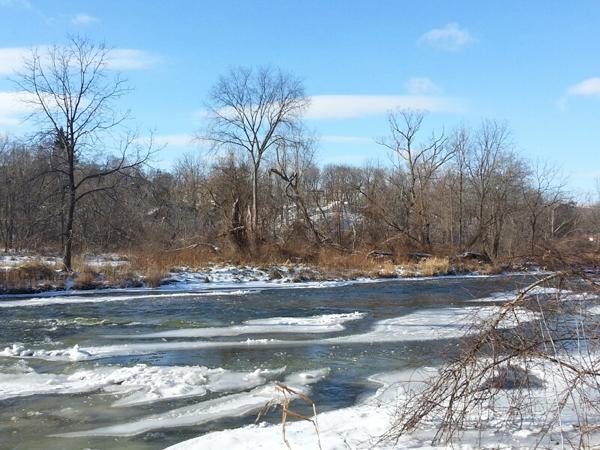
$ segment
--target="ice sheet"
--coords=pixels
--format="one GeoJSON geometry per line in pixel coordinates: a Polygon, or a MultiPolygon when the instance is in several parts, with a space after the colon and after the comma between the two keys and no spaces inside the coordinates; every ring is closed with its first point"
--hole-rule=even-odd
{"type": "MultiPolygon", "coordinates": [[[[326,333],[346,330],[343,323],[363,318],[365,314],[354,312],[353,313],[331,314],[308,317],[278,317],[248,320],[239,325],[224,327],[186,328],[170,330],[160,332],[134,335],[136,339],[163,338],[198,337],[206,338],[220,336],[236,336],[246,334],[298,333],[326,333]]],[[[112,335],[111,338],[131,339],[131,335],[112,335]]]]}
{"type": "MultiPolygon", "coordinates": [[[[58,437],[107,436],[131,436],[140,434],[148,431],[187,426],[195,426],[205,423],[225,418],[245,416],[250,413],[258,411],[271,401],[279,403],[283,400],[283,395],[277,388],[275,384],[269,384],[246,392],[224,396],[185,407],[174,409],[164,413],[148,416],[133,422],[85,431],[59,434],[58,437]]],[[[329,368],[292,374],[284,379],[284,384],[300,392],[308,393],[308,386],[322,380],[329,372],[329,368]]]]}

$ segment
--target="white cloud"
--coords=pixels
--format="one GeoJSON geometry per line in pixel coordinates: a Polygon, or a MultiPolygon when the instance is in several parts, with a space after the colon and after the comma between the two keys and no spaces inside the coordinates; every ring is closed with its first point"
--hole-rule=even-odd
{"type": "Polygon", "coordinates": [[[22,68],[24,63],[25,58],[29,55],[31,49],[25,48],[16,47],[14,48],[0,48],[0,75],[2,76],[9,75],[13,74],[22,68]]]}
{"type": "MultiPolygon", "coordinates": [[[[160,59],[157,55],[137,49],[114,49],[109,52],[107,60],[107,68],[115,70],[138,70],[145,69],[157,63],[160,59]]],[[[22,69],[25,61],[31,53],[31,48],[21,47],[15,47],[13,48],[0,48],[0,76],[12,75],[22,69]]],[[[36,46],[42,56],[49,46],[36,46]]]]}
{"type": "Polygon", "coordinates": [[[438,95],[442,93],[442,89],[431,80],[427,77],[415,77],[408,80],[405,84],[405,86],[409,94],[414,95],[438,95]]]}
{"type": "Polygon", "coordinates": [[[592,77],[594,78],[589,78],[569,87],[567,91],[568,95],[579,96],[593,96],[600,97],[600,77],[592,77]]]}
{"type": "Polygon", "coordinates": [[[99,22],[99,18],[86,14],[78,14],[71,19],[71,23],[75,25],[88,25],[99,22]]]}
{"type": "Polygon", "coordinates": [[[108,59],[108,67],[115,70],[136,70],[145,69],[157,63],[160,59],[157,55],[136,49],[115,49],[110,51],[108,59]]]}
{"type": "Polygon", "coordinates": [[[463,109],[457,100],[444,97],[409,95],[319,95],[311,97],[311,103],[306,115],[308,119],[341,119],[354,118],[382,114],[393,109],[407,109],[422,110],[432,112],[458,112],[463,109]]]}
{"type": "Polygon", "coordinates": [[[466,28],[460,28],[459,24],[453,22],[448,24],[441,28],[435,28],[425,33],[418,39],[417,43],[420,45],[426,45],[444,51],[458,51],[475,42],[475,39],[466,28]]]}
{"type": "Polygon", "coordinates": [[[355,136],[331,135],[324,135],[319,137],[320,142],[339,143],[372,143],[373,139],[365,137],[355,136]]]}
{"type": "Polygon", "coordinates": [[[27,0],[0,0],[0,7],[11,8],[32,9],[32,7],[31,3],[27,0]]]}
{"type": "Polygon", "coordinates": [[[159,147],[167,145],[167,146],[180,147],[188,147],[195,146],[194,140],[194,136],[190,134],[180,133],[181,134],[159,135],[153,137],[153,144],[159,147]]]}
{"type": "Polygon", "coordinates": [[[36,107],[30,103],[27,103],[26,100],[33,100],[32,95],[22,92],[0,92],[0,125],[5,126],[17,126],[22,122],[26,115],[34,111],[36,107]]]}

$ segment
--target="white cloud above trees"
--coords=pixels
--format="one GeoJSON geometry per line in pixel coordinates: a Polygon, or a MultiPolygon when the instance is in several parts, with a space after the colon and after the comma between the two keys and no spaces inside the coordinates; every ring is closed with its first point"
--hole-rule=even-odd
{"type": "Polygon", "coordinates": [[[476,42],[476,40],[466,28],[461,27],[458,23],[452,22],[440,28],[435,28],[426,32],[418,39],[417,43],[420,45],[424,45],[439,50],[453,52],[459,51],[476,42]]]}

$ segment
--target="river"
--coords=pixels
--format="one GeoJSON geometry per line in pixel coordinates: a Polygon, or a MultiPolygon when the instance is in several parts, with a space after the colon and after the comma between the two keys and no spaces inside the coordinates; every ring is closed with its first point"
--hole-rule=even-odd
{"type": "MultiPolygon", "coordinates": [[[[353,405],[377,387],[367,379],[377,373],[437,365],[459,345],[460,312],[489,308],[497,294],[516,290],[531,280],[530,276],[507,276],[398,280],[318,286],[242,286],[234,290],[163,290],[115,293],[98,291],[70,297],[8,298],[0,299],[0,350],[8,347],[0,358],[0,449],[160,449],[208,432],[252,423],[274,380],[304,387],[321,412],[353,405]]],[[[294,409],[308,414],[309,407],[298,401],[294,409]]],[[[279,415],[271,412],[265,420],[277,422],[279,415]]]]}

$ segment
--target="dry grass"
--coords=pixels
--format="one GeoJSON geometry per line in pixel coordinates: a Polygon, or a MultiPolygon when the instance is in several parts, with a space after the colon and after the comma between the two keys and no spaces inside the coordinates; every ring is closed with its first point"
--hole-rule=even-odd
{"type": "Polygon", "coordinates": [[[368,275],[373,278],[395,278],[399,276],[398,270],[398,266],[390,262],[385,262],[380,264],[379,264],[377,268],[372,270],[368,275]]]}
{"type": "Polygon", "coordinates": [[[157,287],[161,285],[163,280],[168,276],[168,272],[165,271],[158,268],[149,268],[142,277],[146,285],[150,287],[157,287]]]}
{"type": "Polygon", "coordinates": [[[55,265],[51,265],[40,261],[30,261],[19,266],[13,269],[0,270],[0,290],[9,291],[22,292],[43,289],[47,286],[62,287],[64,283],[64,277],[60,272],[55,265]]]}
{"type": "MultiPolygon", "coordinates": [[[[171,249],[151,247],[137,250],[119,258],[128,262],[124,264],[89,265],[83,256],[74,257],[75,287],[79,289],[91,289],[101,287],[122,287],[159,286],[173,272],[181,270],[200,270],[215,264],[244,265],[256,267],[270,273],[281,266],[297,269],[294,282],[336,279],[354,279],[362,277],[379,278],[395,278],[399,276],[435,276],[459,273],[493,274],[502,272],[502,267],[489,264],[482,264],[475,261],[465,261],[439,256],[397,265],[394,256],[385,259],[369,257],[370,248],[361,251],[347,252],[332,247],[314,248],[294,248],[270,244],[264,245],[247,252],[241,252],[231,248],[217,250],[205,245],[171,249]]],[[[0,289],[41,289],[44,284],[48,288],[62,288],[66,277],[59,266],[50,266],[38,260],[0,273],[0,289]]],[[[274,272],[274,279],[282,275],[274,272]]]]}
{"type": "Polygon", "coordinates": [[[76,276],[74,278],[74,288],[83,290],[94,289],[98,288],[103,284],[101,275],[93,269],[91,267],[85,266],[82,270],[78,271],[76,276]]]}
{"type": "Polygon", "coordinates": [[[347,272],[351,276],[366,276],[378,270],[381,265],[375,262],[364,253],[348,253],[329,248],[323,248],[319,253],[314,265],[331,273],[347,272]]]}
{"type": "Polygon", "coordinates": [[[421,261],[418,264],[419,271],[421,276],[434,276],[447,275],[453,272],[452,266],[450,262],[449,258],[432,257],[421,261]]]}

